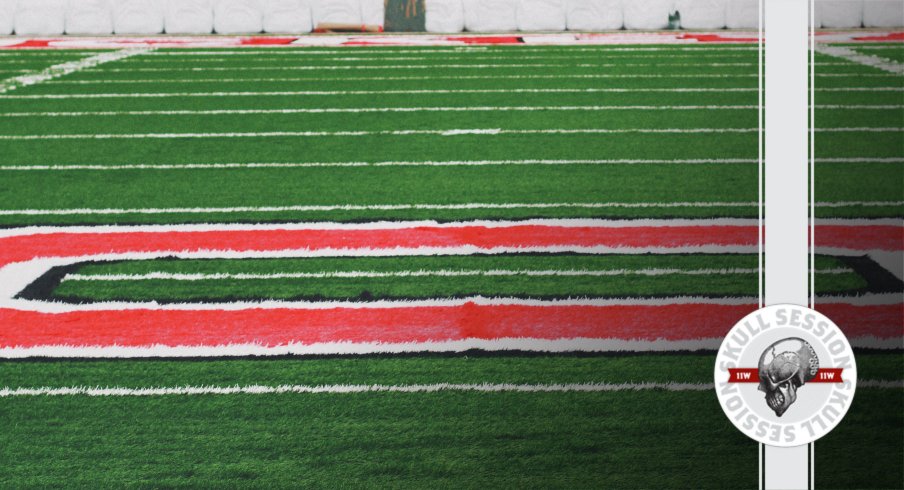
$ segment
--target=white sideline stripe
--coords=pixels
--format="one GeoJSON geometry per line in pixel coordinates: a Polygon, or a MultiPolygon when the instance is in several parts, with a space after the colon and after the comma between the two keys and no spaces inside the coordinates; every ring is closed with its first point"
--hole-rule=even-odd
{"type": "Polygon", "coordinates": [[[457,53],[453,56],[383,56],[375,57],[365,56],[323,57],[306,60],[298,60],[297,56],[257,57],[252,60],[242,60],[232,57],[188,57],[176,59],[154,59],[148,58],[129,60],[138,63],[191,63],[214,62],[218,63],[227,62],[290,62],[305,61],[309,62],[332,61],[352,61],[356,62],[367,61],[373,62],[392,61],[430,61],[443,62],[451,60],[460,61],[466,61],[475,60],[479,61],[522,60],[554,60],[571,59],[575,60],[622,59],[658,59],[667,60],[675,58],[684,58],[697,59],[706,58],[751,59],[755,57],[754,53],[742,54],[727,54],[711,53],[707,54],[625,55],[613,57],[602,57],[597,54],[571,55],[550,54],[546,55],[530,55],[516,54],[505,56],[492,55],[488,57],[486,51],[475,54],[463,53],[457,53]]]}
{"type": "MultiPolygon", "coordinates": [[[[566,208],[589,209],[620,208],[701,208],[724,207],[749,207],[756,206],[757,202],[715,202],[620,202],[576,203],[478,203],[456,204],[425,204],[319,205],[266,206],[222,207],[147,208],[97,208],[0,210],[0,216],[95,215],[136,214],[175,214],[269,212],[300,212],[417,210],[458,210],[481,209],[555,209],[566,208]]],[[[904,201],[840,201],[836,202],[817,202],[815,206],[832,208],[849,207],[879,207],[904,205],[904,201]]]]}
{"type": "MultiPolygon", "coordinates": [[[[445,136],[527,134],[703,134],[748,133],[758,132],[758,128],[635,128],[615,129],[593,128],[559,129],[521,129],[475,128],[473,129],[351,131],[298,131],[206,133],[147,133],[95,134],[44,134],[22,135],[0,135],[0,140],[15,141],[92,139],[96,140],[117,139],[169,139],[190,138],[194,139],[215,138],[254,138],[277,137],[347,137],[370,136],[419,136],[428,135],[445,136]]],[[[840,127],[836,128],[818,128],[813,131],[830,133],[849,132],[879,133],[884,132],[904,132],[904,128],[896,127],[840,127]]]]}
{"type": "MultiPolygon", "coordinates": [[[[78,387],[0,388],[0,398],[50,396],[126,397],[141,396],[172,396],[223,395],[308,394],[412,393],[463,392],[496,393],[510,392],[531,393],[605,392],[662,390],[674,392],[695,391],[708,391],[714,389],[714,383],[654,382],[634,383],[567,383],[563,384],[445,383],[398,385],[362,384],[320,385],[299,385],[189,386],[136,388],[114,387],[78,387]]],[[[858,388],[901,389],[904,385],[904,381],[872,380],[858,381],[858,388]]]]}
{"type": "Polygon", "coordinates": [[[488,393],[511,392],[545,393],[556,392],[604,392],[654,390],[677,391],[701,391],[713,389],[712,383],[683,383],[673,382],[661,383],[649,382],[616,384],[600,383],[561,384],[495,384],[491,383],[469,384],[458,384],[446,383],[399,385],[281,385],[277,386],[255,385],[221,387],[211,386],[188,386],[161,388],[83,387],[49,388],[0,388],[0,398],[27,396],[70,396],[109,397],[191,395],[232,395],[237,394],[252,395],[293,393],[298,394],[354,394],[380,392],[385,393],[431,393],[452,391],[457,392],[481,392],[488,393]]]}
{"type": "MultiPolygon", "coordinates": [[[[142,358],[165,357],[171,358],[200,357],[278,356],[295,355],[346,355],[393,354],[419,352],[463,352],[474,349],[490,351],[503,351],[510,350],[540,352],[653,352],[717,350],[721,344],[722,338],[705,338],[689,340],[674,340],[658,339],[650,341],[638,340],[583,338],[551,340],[516,338],[505,338],[494,340],[470,339],[465,340],[415,343],[360,343],[338,342],[307,344],[290,343],[278,346],[266,346],[258,344],[236,344],[212,346],[175,346],[155,345],[140,347],[112,346],[80,346],[52,345],[33,347],[0,347],[0,358],[17,359],[36,357],[65,358],[142,358]]],[[[900,349],[901,337],[884,339],[869,336],[850,338],[853,347],[880,349],[900,349]]],[[[857,384],[863,387],[864,380],[857,384]]]]}
{"type": "Polygon", "coordinates": [[[85,71],[102,64],[124,59],[133,56],[147,52],[148,48],[140,48],[136,49],[125,49],[117,51],[101,53],[85,58],[54,65],[39,71],[30,71],[20,76],[5,80],[0,82],[0,94],[12,91],[18,88],[29,86],[81,71],[85,71]]]}
{"type": "MultiPolygon", "coordinates": [[[[100,69],[90,70],[94,72],[102,71],[106,73],[167,72],[241,71],[248,70],[274,71],[341,70],[424,70],[447,69],[471,69],[478,68],[482,69],[505,68],[618,68],[622,67],[643,68],[658,68],[664,66],[686,68],[716,68],[758,66],[756,61],[736,62],[721,62],[700,63],[658,63],[654,62],[642,63],[438,63],[418,65],[407,64],[403,65],[305,65],[283,66],[252,66],[244,65],[226,66],[192,67],[128,68],[100,69]]],[[[850,63],[816,63],[821,66],[851,66],[850,63]]],[[[519,58],[517,54],[507,59],[519,58]]]]}
{"type": "MultiPolygon", "coordinates": [[[[162,170],[198,169],[268,168],[350,167],[428,166],[483,166],[506,165],[585,165],[658,164],[693,165],[704,164],[745,164],[756,163],[757,159],[680,159],[676,160],[658,159],[616,159],[594,160],[486,160],[464,161],[419,161],[349,162],[242,163],[210,163],[96,165],[84,164],[62,165],[0,165],[0,171],[32,171],[53,170],[57,171],[74,170],[110,170],[139,169],[162,170]]],[[[876,159],[883,161],[887,160],[904,162],[904,159],[876,159]]]]}
{"type": "MultiPolygon", "coordinates": [[[[657,164],[692,165],[715,164],[748,164],[757,163],[756,159],[610,159],[606,160],[502,160],[397,162],[393,161],[377,162],[321,162],[221,163],[153,164],[125,164],[103,165],[81,164],[59,165],[0,165],[0,171],[61,171],[80,170],[103,171],[130,170],[177,170],[202,169],[283,168],[350,167],[431,166],[483,166],[506,165],[634,165],[657,164]]],[[[904,163],[904,158],[861,158],[817,158],[815,162],[828,163],[904,163]]]]}
{"type": "MultiPolygon", "coordinates": [[[[184,78],[168,79],[102,79],[80,80],[56,80],[50,83],[57,85],[131,84],[186,83],[287,82],[353,81],[393,81],[416,80],[456,80],[515,79],[659,79],[686,78],[754,78],[757,74],[557,74],[555,75],[498,75],[402,76],[350,77],[279,77],[257,78],[226,78],[188,79],[184,78]]],[[[873,77],[886,77],[892,75],[878,74],[868,74],[873,77]]],[[[862,76],[859,74],[846,76],[862,76]]],[[[830,74],[834,76],[841,74],[830,74]]]]}
{"type": "MultiPolygon", "coordinates": [[[[36,100],[43,99],[90,99],[113,98],[155,98],[178,97],[250,97],[273,96],[305,96],[386,95],[468,94],[487,93],[587,93],[665,93],[756,92],[757,88],[674,88],[523,88],[501,89],[425,89],[403,90],[352,90],[330,91],[274,91],[252,92],[247,91],[187,92],[131,93],[46,94],[18,95],[0,95],[0,99],[36,100]]],[[[888,89],[904,90],[904,88],[888,87],[888,89]]],[[[868,90],[876,87],[867,87],[868,90]]]]}
{"type": "MultiPolygon", "coordinates": [[[[524,112],[547,111],[659,111],[710,110],[751,110],[759,107],[754,105],[686,105],[664,106],[638,105],[616,106],[503,106],[435,107],[370,107],[348,108],[303,108],[281,109],[229,109],[207,110],[153,110],[131,111],[92,111],[70,112],[22,112],[0,113],[0,118],[45,117],[84,117],[170,115],[178,116],[185,115],[238,115],[261,114],[317,114],[340,113],[400,113],[423,112],[524,112]]],[[[816,105],[815,109],[838,110],[901,110],[904,105],[816,105]]]]}
{"type": "MultiPolygon", "coordinates": [[[[61,282],[74,281],[98,281],[105,282],[159,280],[188,281],[192,282],[210,280],[263,280],[288,279],[368,278],[417,277],[473,277],[478,276],[497,277],[519,276],[538,277],[558,276],[567,277],[601,277],[631,275],[648,276],[681,275],[713,275],[756,274],[758,269],[741,268],[721,269],[653,269],[573,270],[425,270],[386,272],[366,271],[338,271],[318,273],[282,273],[260,274],[236,273],[180,273],[152,272],[144,274],[71,274],[64,277],[61,282]]],[[[819,274],[846,274],[853,270],[842,268],[833,268],[814,271],[819,274]]]]}
{"type": "MultiPolygon", "coordinates": [[[[369,107],[347,108],[301,108],[279,109],[228,109],[206,110],[153,110],[131,111],[93,111],[71,112],[22,112],[0,113],[0,117],[14,118],[31,117],[72,117],[95,116],[135,116],[158,115],[236,115],[259,114],[310,114],[333,113],[377,113],[444,112],[499,112],[566,111],[622,111],[626,110],[643,111],[694,110],[747,110],[756,109],[756,105],[688,105],[666,106],[636,105],[634,106],[499,106],[441,107],[369,107]]],[[[897,106],[851,106],[855,108],[903,108],[904,104],[897,106]]],[[[826,106],[830,108],[842,108],[845,106],[826,106]]]]}
{"type": "MultiPolygon", "coordinates": [[[[212,92],[172,92],[150,93],[104,93],[68,94],[0,95],[0,100],[82,99],[125,98],[207,97],[251,97],[274,96],[304,96],[387,95],[427,95],[431,94],[524,93],[701,93],[758,92],[757,87],[708,88],[684,87],[673,87],[671,88],[524,88],[502,89],[432,89],[398,90],[355,90],[333,91],[276,91],[254,92],[243,91],[235,92],[224,91],[212,92]]],[[[904,87],[838,87],[834,88],[817,88],[816,91],[831,92],[904,92],[904,87]]]]}
{"type": "Polygon", "coordinates": [[[819,45],[815,49],[819,53],[846,60],[851,62],[885,71],[893,74],[900,75],[904,74],[904,64],[893,60],[876,56],[859,53],[847,47],[819,45]]]}
{"type": "MultiPolygon", "coordinates": [[[[142,67],[107,69],[102,68],[87,70],[92,72],[115,73],[163,72],[203,72],[254,71],[331,71],[354,70],[423,70],[456,69],[563,68],[618,68],[622,67],[643,68],[675,67],[690,68],[700,68],[751,67],[758,66],[757,62],[695,63],[682,63],[505,63],[497,64],[493,63],[473,64],[442,64],[376,65],[310,65],[288,66],[240,66],[186,67],[142,67]]],[[[816,63],[822,66],[850,66],[850,63],[816,63]]]]}
{"type": "Polygon", "coordinates": [[[502,52],[507,51],[515,54],[533,52],[557,52],[565,50],[569,52],[592,52],[600,54],[608,52],[638,52],[683,51],[704,53],[708,52],[757,51],[757,47],[737,46],[714,46],[700,45],[693,47],[676,45],[667,47],[618,47],[614,45],[559,46],[553,45],[539,47],[522,45],[514,46],[470,46],[412,48],[408,47],[379,46],[332,49],[291,48],[283,47],[266,49],[244,48],[237,50],[169,50],[152,52],[148,56],[207,56],[236,55],[259,56],[263,54],[306,55],[316,54],[346,55],[350,53],[387,55],[404,54],[439,53],[502,52]]]}
{"type": "MultiPolygon", "coordinates": [[[[416,76],[339,77],[280,77],[258,78],[226,78],[188,79],[182,78],[172,79],[102,79],[80,80],[56,80],[49,82],[55,85],[137,84],[182,83],[196,84],[201,83],[249,83],[272,82],[309,82],[332,81],[394,81],[417,80],[455,80],[518,79],[665,79],[688,78],[696,79],[703,78],[729,79],[740,78],[756,78],[758,74],[705,74],[567,74],[545,75],[506,75],[416,76]]],[[[816,77],[837,78],[847,77],[854,78],[882,78],[895,76],[890,74],[832,73],[818,73],[816,77]]]]}

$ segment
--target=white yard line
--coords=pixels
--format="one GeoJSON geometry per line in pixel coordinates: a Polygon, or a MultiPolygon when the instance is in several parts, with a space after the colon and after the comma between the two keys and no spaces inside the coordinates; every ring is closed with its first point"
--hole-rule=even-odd
{"type": "MultiPolygon", "coordinates": [[[[393,385],[369,384],[301,385],[188,386],[135,388],[117,387],[96,387],[78,386],[72,387],[0,388],[0,398],[21,397],[76,396],[99,397],[233,395],[302,394],[407,393],[465,392],[492,393],[514,392],[529,393],[600,392],[645,391],[651,390],[676,392],[695,391],[708,391],[714,388],[713,383],[657,382],[641,382],[637,383],[579,383],[545,384],[475,383],[444,383],[393,385]]],[[[904,389],[904,381],[870,380],[860,380],[857,388],[904,389]]]]}
{"type": "Polygon", "coordinates": [[[253,395],[293,393],[298,394],[354,394],[379,392],[384,393],[431,393],[452,391],[457,392],[481,392],[485,393],[516,392],[538,393],[543,392],[604,392],[653,390],[676,391],[703,391],[712,389],[712,383],[695,383],[661,382],[611,384],[605,383],[555,384],[500,384],[490,383],[468,384],[437,383],[433,384],[391,385],[280,385],[276,386],[262,385],[230,386],[186,386],[162,388],[84,387],[48,388],[0,388],[0,398],[28,396],[74,396],[107,397],[191,395],[253,395]]]}
{"type": "Polygon", "coordinates": [[[819,53],[846,60],[850,62],[874,68],[898,75],[904,74],[904,64],[890,59],[876,56],[859,53],[850,48],[841,46],[818,45],[815,49],[819,53]]]}
{"type": "MultiPolygon", "coordinates": [[[[239,273],[183,273],[153,272],[142,274],[68,274],[60,282],[74,281],[89,282],[95,281],[106,282],[160,280],[185,281],[191,282],[215,280],[268,280],[291,279],[368,278],[448,277],[507,277],[514,276],[537,277],[601,277],[633,275],[644,276],[689,275],[715,275],[756,274],[758,269],[742,268],[720,269],[675,269],[654,268],[648,269],[576,270],[423,270],[386,272],[370,271],[338,271],[314,273],[277,273],[261,274],[239,273]]],[[[853,272],[851,269],[839,268],[816,270],[820,274],[843,274],[853,272]]]]}
{"type": "MultiPolygon", "coordinates": [[[[81,170],[104,171],[147,169],[152,170],[213,169],[278,168],[355,167],[433,166],[486,166],[509,165],[628,165],[659,164],[690,165],[717,164],[747,164],[756,163],[757,159],[679,159],[675,160],[661,159],[579,159],[574,160],[511,160],[413,161],[355,162],[288,162],[214,163],[160,164],[121,164],[103,165],[81,164],[37,165],[0,165],[0,171],[60,171],[81,170]]],[[[880,161],[904,162],[903,159],[876,159],[880,161]]]]}
{"type": "Polygon", "coordinates": [[[488,56],[486,52],[472,53],[446,53],[454,56],[400,56],[396,55],[386,56],[333,56],[313,58],[308,60],[298,60],[297,55],[281,56],[271,56],[278,53],[266,53],[266,56],[243,60],[235,57],[186,57],[162,59],[155,59],[148,57],[131,61],[138,63],[204,63],[208,62],[217,63],[231,62],[280,63],[305,61],[310,62],[332,61],[351,62],[415,61],[433,61],[437,62],[458,61],[498,61],[509,60],[513,61],[530,60],[558,60],[569,59],[573,60],[626,59],[657,59],[666,61],[677,58],[700,59],[712,58],[721,59],[755,59],[755,53],[739,54],[722,54],[718,53],[698,54],[666,54],[652,55],[648,54],[611,56],[607,57],[600,56],[596,53],[577,55],[567,55],[555,54],[537,55],[512,54],[507,56],[493,55],[488,56]]]}
{"type": "MultiPolygon", "coordinates": [[[[207,97],[214,97],[317,96],[380,95],[482,94],[559,93],[712,93],[735,92],[756,92],[758,88],[718,88],[672,87],[670,88],[522,88],[500,89],[434,89],[392,90],[339,90],[327,91],[321,90],[289,91],[238,91],[125,93],[49,94],[13,95],[0,95],[0,99],[25,100],[35,100],[129,98],[207,97]]],[[[894,87],[886,87],[891,89],[904,91],[904,88],[894,87]]],[[[863,90],[871,90],[877,87],[867,87],[863,90]]],[[[855,87],[850,90],[861,90],[855,87]]]]}
{"type": "MultiPolygon", "coordinates": [[[[0,171],[72,171],[77,170],[100,171],[136,170],[171,170],[216,169],[279,168],[357,167],[429,166],[486,166],[509,165],[651,165],[666,164],[670,165],[745,164],[756,164],[758,159],[727,159],[618,159],[534,160],[415,161],[353,162],[275,162],[219,163],[153,164],[67,164],[45,165],[0,165],[0,171]]],[[[904,163],[904,158],[864,158],[818,158],[814,160],[819,163],[904,163]]]]}
{"type": "MultiPolygon", "coordinates": [[[[586,203],[477,203],[455,204],[390,204],[356,205],[348,204],[320,205],[259,206],[213,207],[151,208],[87,208],[65,209],[12,209],[0,210],[0,216],[51,216],[76,215],[161,214],[207,214],[295,212],[368,211],[420,210],[517,209],[594,209],[617,208],[702,208],[725,207],[755,207],[757,202],[699,202],[608,202],[586,203]]],[[[904,201],[840,201],[836,202],[817,202],[815,206],[832,208],[847,207],[879,207],[904,205],[904,201]]]]}
{"type": "MultiPolygon", "coordinates": [[[[0,358],[17,359],[33,357],[73,358],[142,358],[161,357],[174,358],[197,357],[233,357],[256,356],[315,355],[331,354],[339,355],[395,354],[417,352],[463,352],[475,349],[491,351],[570,352],[659,352],[717,350],[721,344],[722,338],[703,338],[692,340],[632,340],[585,338],[550,340],[515,338],[505,338],[494,340],[471,339],[454,341],[411,343],[358,343],[338,342],[307,344],[292,343],[278,346],[265,346],[258,344],[237,344],[214,346],[172,346],[158,345],[142,347],[108,346],[80,346],[52,345],[33,347],[0,347],[0,358]]],[[[900,349],[900,338],[880,339],[873,337],[855,337],[850,339],[852,346],[863,348],[886,349],[900,349]]],[[[861,380],[857,386],[869,386],[870,382],[861,380]]],[[[885,387],[882,383],[874,387],[885,387]]]]}
{"type": "Polygon", "coordinates": [[[387,55],[433,53],[468,53],[507,52],[516,57],[521,53],[546,53],[566,50],[570,52],[592,52],[601,55],[611,52],[672,52],[717,53],[741,51],[756,52],[757,46],[722,46],[700,45],[692,47],[676,45],[672,46],[655,46],[619,47],[615,45],[561,46],[552,45],[539,47],[521,45],[515,46],[457,46],[445,48],[433,46],[420,48],[387,46],[332,49],[294,48],[279,47],[266,49],[244,48],[232,50],[196,50],[180,49],[156,51],[149,56],[179,57],[184,56],[254,56],[278,54],[303,56],[308,55],[348,55],[352,53],[359,55],[364,54],[387,55]]]}
{"type": "MultiPolygon", "coordinates": [[[[110,69],[92,69],[90,72],[116,73],[179,72],[217,72],[240,71],[307,71],[380,70],[441,70],[482,69],[567,68],[619,68],[623,67],[638,68],[659,68],[664,67],[703,68],[752,67],[758,66],[756,62],[696,63],[658,63],[651,63],[487,63],[475,64],[461,63],[457,64],[451,63],[392,65],[308,65],[286,66],[223,66],[201,67],[137,67],[110,69]]],[[[817,63],[822,66],[851,66],[847,63],[817,63]]]]}
{"type": "MultiPolygon", "coordinates": [[[[56,140],[98,140],[121,139],[174,139],[243,138],[297,137],[346,137],[379,136],[481,136],[540,134],[711,134],[750,133],[757,132],[758,128],[626,128],[622,129],[590,128],[560,129],[513,129],[491,128],[473,128],[471,129],[414,130],[352,131],[284,131],[262,132],[192,133],[140,133],[44,134],[0,135],[0,140],[11,141],[56,140]]],[[[814,132],[839,133],[861,133],[904,132],[904,127],[839,127],[837,128],[818,128],[814,132]]]]}
{"type": "MultiPolygon", "coordinates": [[[[242,83],[283,82],[364,81],[411,81],[434,80],[500,80],[523,79],[637,79],[712,78],[754,78],[757,74],[558,74],[554,75],[454,75],[400,76],[344,77],[277,77],[255,78],[200,78],[121,79],[60,80],[51,82],[56,85],[137,84],[185,83],[193,84],[204,83],[242,83]]],[[[892,75],[876,74],[869,75],[885,77],[892,75]]]]}
{"type": "MultiPolygon", "coordinates": [[[[758,92],[757,87],[709,88],[687,87],[672,87],[670,88],[522,88],[500,89],[425,89],[403,90],[348,90],[326,91],[253,91],[181,92],[136,93],[101,93],[65,94],[0,95],[0,100],[42,100],[128,98],[208,97],[324,96],[373,95],[479,94],[562,93],[717,93],[740,92],[758,92]]],[[[904,92],[904,87],[839,87],[835,88],[819,88],[815,91],[832,92],[904,92]]]]}
{"type": "Polygon", "coordinates": [[[457,210],[480,209],[554,209],[565,208],[584,209],[627,208],[699,208],[722,207],[744,207],[755,206],[756,202],[611,202],[607,203],[478,203],[456,204],[394,204],[372,205],[310,205],[276,206],[208,207],[158,208],[113,208],[39,209],[0,210],[0,216],[114,215],[119,214],[201,214],[212,213],[223,214],[247,212],[263,213],[272,212],[319,212],[342,211],[383,211],[406,210],[457,210]]]}
{"type": "MultiPolygon", "coordinates": [[[[565,112],[574,111],[599,112],[606,111],[636,111],[753,110],[759,106],[753,105],[672,105],[668,106],[634,105],[618,106],[614,104],[604,106],[477,106],[455,107],[368,107],[346,108],[300,108],[278,109],[224,109],[202,110],[151,110],[129,111],[86,111],[64,112],[18,112],[0,113],[0,118],[49,117],[100,117],[161,115],[166,116],[226,115],[316,114],[349,113],[402,113],[425,112],[522,112],[555,111],[565,112]]],[[[816,105],[815,109],[834,110],[904,110],[904,105],[816,105]]]]}
{"type": "MultiPolygon", "coordinates": [[[[674,79],[687,78],[694,79],[709,78],[722,79],[755,78],[758,74],[742,74],[704,73],[702,74],[566,74],[544,75],[476,75],[393,76],[357,77],[286,77],[248,78],[198,78],[118,79],[60,80],[49,82],[55,85],[84,85],[185,83],[190,84],[213,83],[254,83],[271,82],[376,81],[458,80],[496,80],[527,79],[674,79]]],[[[892,77],[895,75],[872,73],[868,74],[854,73],[819,73],[816,77],[837,78],[881,78],[892,77]]]]}
{"type": "MultiPolygon", "coordinates": [[[[385,107],[317,108],[257,109],[174,110],[110,111],[44,112],[18,112],[0,113],[0,118],[43,117],[74,117],[137,116],[160,115],[172,116],[193,115],[239,115],[262,114],[319,114],[342,113],[401,113],[424,112],[525,112],[548,111],[666,111],[709,110],[752,110],[758,106],[752,105],[692,105],[658,106],[645,105],[623,106],[606,105],[608,106],[477,106],[455,107],[385,107]]],[[[880,108],[900,108],[904,106],[869,106],[880,108]]],[[[843,106],[830,106],[835,109],[843,106]]]]}
{"type": "Polygon", "coordinates": [[[39,71],[32,71],[16,77],[0,81],[0,94],[9,92],[19,88],[33,85],[81,71],[88,70],[99,65],[124,59],[150,51],[146,48],[138,48],[136,49],[125,49],[117,51],[101,53],[81,59],[54,65],[39,71]]]}

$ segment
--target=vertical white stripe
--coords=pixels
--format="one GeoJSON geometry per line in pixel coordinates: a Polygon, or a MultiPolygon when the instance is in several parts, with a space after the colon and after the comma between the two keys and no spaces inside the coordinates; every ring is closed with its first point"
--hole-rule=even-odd
{"type": "MultiPolygon", "coordinates": [[[[810,16],[810,0],[765,0],[766,45],[765,102],[765,253],[765,305],[791,303],[801,305],[809,304],[809,194],[808,190],[809,172],[809,59],[810,53],[808,20],[810,16]]],[[[766,447],[764,457],[764,489],[807,489],[809,485],[809,447],[805,445],[791,448],[766,447]]]]}

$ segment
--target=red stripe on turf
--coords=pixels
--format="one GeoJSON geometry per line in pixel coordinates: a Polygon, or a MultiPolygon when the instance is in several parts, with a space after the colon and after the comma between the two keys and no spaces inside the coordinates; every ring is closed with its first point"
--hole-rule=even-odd
{"type": "Polygon", "coordinates": [[[207,250],[262,251],[297,249],[379,249],[433,247],[461,247],[472,246],[482,248],[509,247],[592,246],[623,247],[671,247],[712,245],[727,246],[752,245],[756,243],[756,228],[747,226],[693,226],[659,227],[564,227],[540,225],[521,225],[505,227],[465,226],[461,227],[422,227],[399,229],[361,230],[265,230],[186,232],[57,233],[0,239],[0,264],[40,257],[64,257],[113,253],[207,250]]]}
{"type": "MultiPolygon", "coordinates": [[[[30,347],[46,345],[101,346],[186,346],[258,343],[268,347],[291,343],[352,342],[400,343],[472,339],[527,338],[544,339],[583,338],[639,340],[689,340],[724,336],[735,322],[756,309],[756,305],[727,305],[693,304],[653,306],[562,306],[481,305],[470,303],[461,306],[302,310],[287,309],[222,311],[134,310],[53,314],[0,310],[0,325],[11,326],[0,331],[0,347],[30,347]]],[[[833,305],[820,305],[820,310],[838,323],[848,337],[871,336],[889,338],[902,336],[900,305],[867,306],[833,305]]]]}
{"type": "MultiPolygon", "coordinates": [[[[562,227],[542,225],[519,225],[504,227],[464,226],[460,227],[422,227],[399,229],[367,230],[260,230],[187,232],[182,231],[40,234],[0,239],[0,265],[40,257],[69,257],[113,253],[209,250],[262,251],[297,249],[372,249],[471,246],[482,248],[507,247],[594,246],[636,248],[657,247],[667,248],[705,246],[755,246],[758,228],[751,226],[586,227],[562,227]]],[[[895,226],[819,226],[815,232],[818,246],[862,250],[880,249],[897,251],[904,249],[903,228],[895,226]]]]}

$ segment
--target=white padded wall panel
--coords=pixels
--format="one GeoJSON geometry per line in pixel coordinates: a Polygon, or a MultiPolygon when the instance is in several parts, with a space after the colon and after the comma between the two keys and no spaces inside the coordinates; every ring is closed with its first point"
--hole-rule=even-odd
{"type": "Polygon", "coordinates": [[[222,34],[249,34],[263,32],[263,12],[261,2],[257,0],[214,0],[214,32],[222,34]]]}
{"type": "Polygon", "coordinates": [[[68,35],[108,35],[113,33],[113,22],[112,7],[109,0],[69,0],[65,18],[65,30],[68,35]]]}
{"type": "Polygon", "coordinates": [[[517,31],[516,11],[517,7],[517,0],[464,0],[463,4],[464,8],[465,30],[476,32],[517,31]]]}
{"type": "Polygon", "coordinates": [[[312,12],[313,24],[315,28],[322,23],[362,24],[361,8],[358,0],[314,0],[312,4],[312,12]]]}
{"type": "Polygon", "coordinates": [[[623,4],[624,22],[626,29],[653,30],[664,29],[668,27],[670,14],[673,10],[673,0],[627,0],[623,4]]]}
{"type": "Polygon", "coordinates": [[[263,7],[263,31],[270,33],[309,33],[312,29],[311,9],[307,0],[264,0],[263,7]]]}
{"type": "Polygon", "coordinates": [[[425,28],[427,32],[440,33],[454,33],[464,31],[464,13],[462,0],[425,0],[425,28]]]}
{"type": "Polygon", "coordinates": [[[66,0],[19,0],[16,7],[14,26],[16,34],[21,35],[60,35],[64,33],[65,25],[65,18],[66,0]]]}
{"type": "Polygon", "coordinates": [[[566,29],[566,19],[565,0],[519,0],[516,12],[516,17],[518,29],[524,31],[562,31],[566,29]]]}
{"type": "Polygon", "coordinates": [[[165,15],[165,32],[171,34],[210,34],[213,30],[213,8],[211,0],[167,0],[165,15]]]}
{"type": "Polygon", "coordinates": [[[863,21],[864,27],[904,27],[904,0],[864,0],[863,21]]]}
{"type": "Polygon", "coordinates": [[[162,33],[164,28],[164,4],[159,0],[112,0],[113,12],[113,25],[115,34],[155,34],[162,33]]]}
{"type": "Polygon", "coordinates": [[[726,0],[676,0],[675,9],[680,15],[680,23],[682,28],[687,29],[721,29],[726,27],[726,16],[727,4],[726,0]]]}
{"type": "Polygon", "coordinates": [[[726,11],[726,26],[730,29],[758,29],[759,15],[759,0],[728,0],[726,11]]]}
{"type": "Polygon", "coordinates": [[[566,0],[566,27],[570,30],[593,31],[622,29],[624,22],[622,0],[566,0]]]}
{"type": "Polygon", "coordinates": [[[863,15],[863,0],[816,0],[815,5],[817,26],[832,28],[856,28],[861,26],[863,15]]]}
{"type": "Polygon", "coordinates": [[[383,0],[360,0],[362,20],[362,24],[384,26],[385,9],[383,0]]]}
{"type": "Polygon", "coordinates": [[[0,0],[0,35],[9,35],[13,33],[14,29],[14,25],[16,5],[16,0],[0,0]]]}

